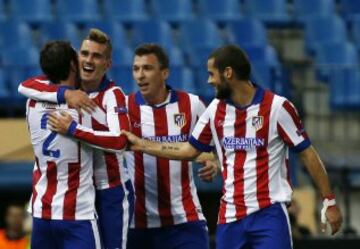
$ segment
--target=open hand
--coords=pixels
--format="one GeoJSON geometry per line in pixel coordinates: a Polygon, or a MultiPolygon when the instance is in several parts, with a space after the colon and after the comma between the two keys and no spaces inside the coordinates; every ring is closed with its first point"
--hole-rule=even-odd
{"type": "Polygon", "coordinates": [[[55,112],[50,113],[48,116],[48,120],[47,122],[50,126],[50,130],[57,132],[64,135],[66,134],[68,130],[70,125],[73,120],[71,115],[63,111],[58,114],[55,112]]]}

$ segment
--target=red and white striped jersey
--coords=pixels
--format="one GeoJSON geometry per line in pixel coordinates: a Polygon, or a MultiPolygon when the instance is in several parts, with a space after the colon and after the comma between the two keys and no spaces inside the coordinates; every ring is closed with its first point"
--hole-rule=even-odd
{"type": "MultiPolygon", "coordinates": [[[[47,114],[54,111],[65,111],[72,115],[74,120],[79,120],[76,110],[68,108],[66,104],[61,105],[45,102],[37,102],[34,100],[28,100],[27,105],[27,120],[32,143],[36,160],[33,173],[33,188],[31,201],[29,206],[29,210],[34,217],[46,219],[59,220],[86,220],[95,218],[95,209],[94,205],[95,191],[92,178],[93,174],[92,159],[92,149],[86,145],[74,140],[51,131],[47,127],[47,114]]],[[[81,118],[84,124],[89,123],[91,119],[81,118]]]]}
{"type": "MultiPolygon", "coordinates": [[[[67,134],[86,143],[95,148],[93,158],[95,185],[97,189],[105,189],[117,186],[126,182],[129,178],[128,172],[124,165],[123,151],[126,146],[127,140],[125,136],[120,134],[122,129],[129,130],[129,123],[125,100],[125,96],[121,89],[105,77],[96,91],[89,93],[89,97],[93,99],[97,105],[95,112],[91,114],[91,122],[86,125],[82,125],[75,121],[71,125],[67,134]]],[[[39,76],[27,80],[21,83],[18,90],[22,94],[30,98],[45,101],[61,103],[65,103],[64,93],[67,88],[49,84],[45,76],[39,76]]],[[[88,116],[85,112],[84,116],[88,116]]]]}
{"type": "Polygon", "coordinates": [[[231,101],[213,100],[197,124],[189,140],[194,147],[202,151],[210,151],[214,142],[222,168],[223,183],[223,195],[221,199],[218,221],[220,224],[232,222],[277,202],[287,202],[291,201],[292,188],[289,180],[288,157],[288,150],[301,151],[310,146],[310,142],[293,105],[285,98],[264,90],[258,87],[251,105],[244,107],[235,106],[231,101]]]}
{"type": "MultiPolygon", "coordinates": [[[[204,220],[192,174],[192,163],[187,161],[178,161],[155,157],[150,155],[139,152],[125,152],[126,161],[135,187],[135,209],[132,227],[139,228],[147,228],[160,227],[183,223],[191,221],[204,220]]],[[[185,92],[170,90],[168,100],[161,105],[151,106],[147,104],[140,93],[131,94],[128,98],[128,107],[130,120],[133,133],[143,138],[155,141],[168,142],[182,142],[187,141],[196,122],[205,109],[204,104],[199,99],[199,97],[185,92]]]]}

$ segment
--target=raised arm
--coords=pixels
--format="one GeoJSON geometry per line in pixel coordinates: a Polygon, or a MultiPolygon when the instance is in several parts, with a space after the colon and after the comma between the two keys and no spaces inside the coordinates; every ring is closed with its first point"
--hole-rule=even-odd
{"type": "Polygon", "coordinates": [[[91,113],[95,109],[96,105],[93,100],[90,99],[86,93],[80,90],[70,89],[69,87],[52,84],[51,85],[48,79],[44,76],[40,76],[32,78],[25,81],[21,82],[18,88],[18,92],[26,97],[40,101],[44,101],[49,102],[61,104],[66,103],[71,107],[75,108],[80,114],[82,109],[86,111],[86,112],[91,113]]]}
{"type": "Polygon", "coordinates": [[[126,136],[121,134],[121,130],[129,130],[129,120],[127,114],[127,110],[125,107],[125,97],[121,91],[117,88],[106,93],[102,104],[106,109],[106,111],[98,107],[92,115],[93,119],[97,120],[92,128],[80,124],[74,121],[71,116],[65,113],[58,115],[55,113],[50,114],[48,121],[50,125],[50,129],[64,135],[71,136],[97,148],[108,150],[121,150],[125,149],[127,142],[126,136]]]}

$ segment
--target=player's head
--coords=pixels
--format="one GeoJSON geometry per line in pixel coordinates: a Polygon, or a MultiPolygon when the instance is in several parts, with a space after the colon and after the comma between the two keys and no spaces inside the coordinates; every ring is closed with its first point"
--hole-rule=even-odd
{"type": "Polygon", "coordinates": [[[146,98],[154,98],[159,92],[159,90],[165,88],[166,83],[165,82],[169,75],[169,60],[167,55],[163,48],[158,45],[149,43],[150,44],[143,44],[136,48],[135,53],[133,64],[133,76],[139,87],[141,94],[146,98]]]}
{"type": "MultiPolygon", "coordinates": [[[[40,52],[40,65],[43,72],[48,77],[51,82],[57,84],[68,79],[71,72],[75,73],[74,81],[78,81],[78,77],[76,77],[78,74],[78,62],[77,53],[72,47],[70,43],[66,41],[57,40],[48,42],[43,46],[40,52]]],[[[71,82],[74,84],[77,82],[71,82]]]]}
{"type": "Polygon", "coordinates": [[[222,99],[230,97],[231,93],[231,88],[228,82],[233,80],[242,81],[248,81],[250,77],[251,69],[250,63],[245,52],[235,45],[227,45],[217,49],[210,54],[208,58],[208,68],[209,76],[208,83],[212,84],[217,90],[216,97],[222,99]]]}
{"type": "Polygon", "coordinates": [[[104,76],[106,72],[111,66],[111,61],[112,47],[111,42],[108,36],[103,32],[97,29],[91,29],[86,37],[83,41],[80,50],[79,54],[80,74],[83,83],[99,84],[104,76]]]}
{"type": "Polygon", "coordinates": [[[21,203],[14,203],[16,202],[9,204],[6,209],[5,217],[5,221],[6,229],[19,232],[23,230],[24,221],[26,216],[26,213],[24,207],[21,203]]]}

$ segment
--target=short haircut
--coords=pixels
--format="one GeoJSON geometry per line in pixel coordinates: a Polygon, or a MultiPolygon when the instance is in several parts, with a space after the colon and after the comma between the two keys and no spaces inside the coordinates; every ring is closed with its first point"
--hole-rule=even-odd
{"type": "Polygon", "coordinates": [[[74,62],[76,67],[78,63],[77,53],[71,45],[70,42],[66,41],[57,40],[55,41],[51,41],[46,43],[42,48],[40,52],[40,66],[42,70],[51,82],[56,84],[61,83],[59,82],[68,78],[71,68],[71,62],[74,62]]]}
{"type": "Polygon", "coordinates": [[[111,58],[112,52],[112,46],[111,41],[107,34],[98,29],[93,28],[92,30],[91,28],[85,39],[85,40],[89,40],[97,43],[106,45],[105,55],[107,59],[111,58]]]}
{"type": "Polygon", "coordinates": [[[135,55],[140,56],[151,54],[154,54],[157,58],[160,64],[160,68],[163,69],[168,69],[169,67],[169,60],[168,56],[165,51],[162,47],[156,44],[152,43],[146,43],[139,46],[135,49],[135,55]]]}
{"type": "Polygon", "coordinates": [[[236,78],[240,80],[249,80],[251,71],[251,66],[248,58],[246,54],[242,49],[235,45],[226,45],[215,50],[209,55],[208,59],[214,59],[214,65],[222,74],[226,67],[231,67],[235,72],[236,78]]]}

